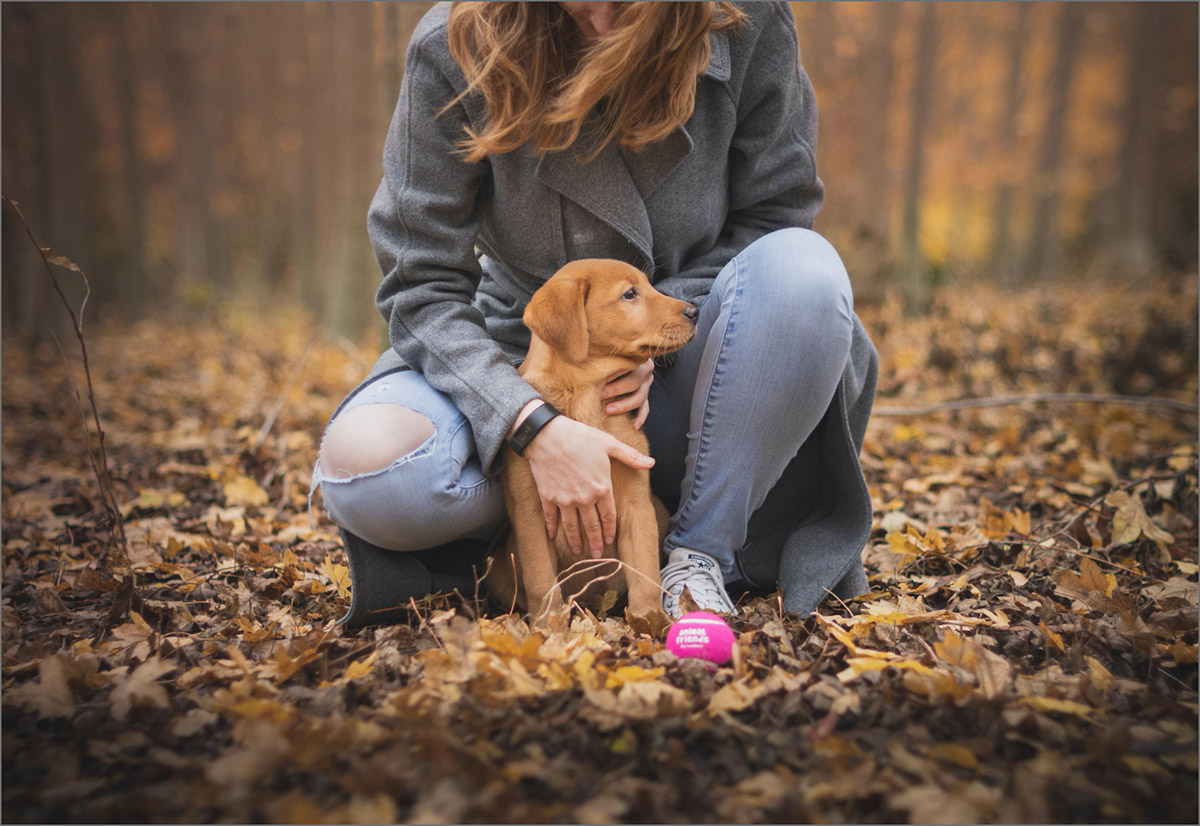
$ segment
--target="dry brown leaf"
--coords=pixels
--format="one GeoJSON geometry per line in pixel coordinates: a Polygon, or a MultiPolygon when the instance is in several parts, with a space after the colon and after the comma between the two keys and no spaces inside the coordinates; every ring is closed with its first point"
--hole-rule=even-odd
{"type": "Polygon", "coordinates": [[[110,697],[111,711],[113,718],[124,721],[133,706],[146,706],[154,708],[166,708],[169,704],[169,698],[165,688],[157,682],[159,678],[174,671],[176,667],[169,662],[160,660],[158,656],[153,656],[119,680],[110,697]]]}
{"type": "Polygon", "coordinates": [[[39,718],[56,717],[70,717],[75,711],[75,705],[71,690],[68,684],[68,673],[66,665],[60,655],[47,655],[38,662],[38,680],[29,682],[4,690],[4,699],[6,703],[12,702],[34,711],[39,718]]]}
{"type": "Polygon", "coordinates": [[[1166,545],[1173,542],[1175,537],[1155,524],[1146,513],[1140,498],[1132,495],[1128,491],[1117,490],[1105,497],[1105,503],[1116,509],[1113,519],[1113,542],[1120,544],[1133,542],[1143,535],[1155,541],[1161,549],[1165,549],[1166,545]]]}

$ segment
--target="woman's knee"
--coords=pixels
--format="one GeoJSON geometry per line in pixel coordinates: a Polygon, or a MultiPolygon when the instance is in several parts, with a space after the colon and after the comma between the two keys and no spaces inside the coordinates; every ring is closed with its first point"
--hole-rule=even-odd
{"type": "Polygon", "coordinates": [[[748,246],[739,257],[741,265],[749,271],[742,280],[741,291],[753,293],[752,304],[766,312],[777,311],[785,317],[795,318],[796,314],[840,317],[849,322],[853,309],[853,295],[848,275],[838,253],[824,237],[813,231],[801,228],[787,228],[769,233],[748,246]]]}
{"type": "Polygon", "coordinates": [[[320,450],[319,461],[323,475],[329,478],[348,478],[382,470],[401,458],[412,453],[434,435],[436,428],[431,420],[414,410],[395,404],[380,403],[363,405],[347,410],[335,419],[326,433],[320,450]]]}

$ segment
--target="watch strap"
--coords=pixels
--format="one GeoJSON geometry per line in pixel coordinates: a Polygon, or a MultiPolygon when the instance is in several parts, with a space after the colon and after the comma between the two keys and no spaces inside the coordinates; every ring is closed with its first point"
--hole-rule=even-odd
{"type": "Polygon", "coordinates": [[[532,410],[508,439],[508,445],[518,455],[523,456],[525,450],[542,428],[554,418],[560,415],[559,411],[547,402],[532,410]]]}

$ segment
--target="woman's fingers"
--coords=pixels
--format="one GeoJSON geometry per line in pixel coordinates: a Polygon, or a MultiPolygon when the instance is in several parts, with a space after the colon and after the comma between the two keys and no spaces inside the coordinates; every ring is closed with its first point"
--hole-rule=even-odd
{"type": "Polygon", "coordinates": [[[561,524],[569,545],[573,554],[578,555],[582,552],[583,544],[581,540],[579,512],[574,509],[563,509],[561,515],[561,524]]]}
{"type": "Polygon", "coordinates": [[[586,506],[578,510],[583,527],[587,546],[592,558],[599,558],[603,555],[604,545],[604,529],[597,508],[593,506],[586,506]]]}
{"type": "Polygon", "coordinates": [[[602,394],[602,401],[609,401],[605,409],[606,414],[615,415],[639,409],[645,404],[653,380],[654,362],[648,359],[632,371],[613,378],[607,383],[602,394]]]}
{"type": "Polygon", "coordinates": [[[593,558],[599,558],[602,554],[604,546],[615,542],[617,531],[617,518],[614,494],[610,486],[597,504],[597,510],[602,529],[602,543],[599,548],[593,548],[593,558]]]}
{"type": "Polygon", "coordinates": [[[554,504],[542,498],[543,512],[547,535],[548,539],[552,541],[556,538],[558,530],[559,520],[559,510],[554,504]]]}
{"type": "Polygon", "coordinates": [[[605,433],[608,440],[606,451],[610,457],[636,469],[649,469],[655,464],[655,460],[651,457],[641,453],[632,447],[605,433]]]}
{"type": "Polygon", "coordinates": [[[655,463],[652,459],[607,433],[564,417],[559,417],[549,422],[525,452],[542,502],[548,537],[552,539],[561,531],[575,555],[581,554],[586,546],[593,558],[602,556],[605,545],[615,541],[618,526],[612,487],[610,459],[614,459],[635,468],[649,468],[655,463]]]}
{"type": "Polygon", "coordinates": [[[634,428],[640,430],[644,424],[648,417],[650,406],[647,398],[640,407],[634,421],[634,428]]]}

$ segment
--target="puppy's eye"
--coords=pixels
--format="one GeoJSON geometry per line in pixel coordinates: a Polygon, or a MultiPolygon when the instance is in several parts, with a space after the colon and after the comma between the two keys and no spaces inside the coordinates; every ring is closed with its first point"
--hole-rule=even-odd
{"type": "Polygon", "coordinates": [[[631,288],[622,295],[622,299],[627,300],[631,300],[635,299],[638,295],[636,289],[631,288]]]}

